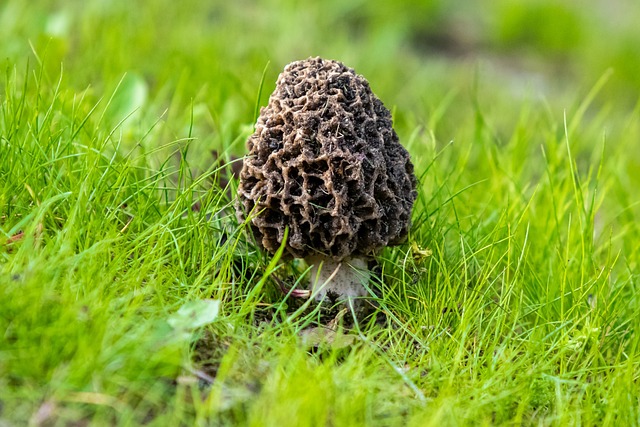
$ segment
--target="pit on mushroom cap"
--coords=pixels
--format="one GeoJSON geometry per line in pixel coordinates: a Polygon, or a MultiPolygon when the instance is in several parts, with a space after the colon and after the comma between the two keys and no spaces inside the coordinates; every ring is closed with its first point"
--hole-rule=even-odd
{"type": "Polygon", "coordinates": [[[251,230],[260,246],[273,254],[280,246],[288,226],[289,234],[285,247],[285,258],[303,258],[312,266],[311,279],[315,299],[322,300],[331,294],[335,300],[348,301],[368,295],[365,285],[370,279],[366,261],[386,246],[401,243],[407,236],[413,204],[416,197],[416,180],[408,152],[400,145],[388,110],[372,92],[366,79],[338,61],[326,60],[317,57],[291,63],[281,73],[267,106],[261,109],[254,134],[248,140],[249,155],[245,157],[240,177],[237,211],[241,221],[249,216],[251,230]]]}

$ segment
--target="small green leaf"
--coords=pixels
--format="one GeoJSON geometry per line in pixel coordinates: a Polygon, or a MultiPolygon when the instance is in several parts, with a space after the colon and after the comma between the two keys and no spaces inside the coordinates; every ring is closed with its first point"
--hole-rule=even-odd
{"type": "Polygon", "coordinates": [[[110,102],[109,109],[109,117],[116,122],[120,122],[119,127],[126,129],[135,123],[147,101],[148,97],[149,87],[143,76],[133,72],[124,75],[113,96],[110,102]]]}
{"type": "Polygon", "coordinates": [[[206,299],[187,302],[175,313],[169,317],[167,321],[172,328],[179,330],[186,330],[198,328],[211,323],[217,319],[220,307],[220,300],[206,299]]]}

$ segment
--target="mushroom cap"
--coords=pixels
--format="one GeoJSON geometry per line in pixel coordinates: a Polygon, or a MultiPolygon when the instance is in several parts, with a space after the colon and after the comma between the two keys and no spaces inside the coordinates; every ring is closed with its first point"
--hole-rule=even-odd
{"type": "Polygon", "coordinates": [[[287,227],[289,231],[285,257],[327,256],[339,261],[350,256],[371,256],[386,246],[400,243],[405,240],[410,224],[411,211],[416,195],[416,180],[408,153],[400,144],[393,128],[390,112],[372,92],[366,79],[340,62],[317,57],[290,63],[280,75],[267,107],[261,109],[254,134],[247,141],[249,155],[244,158],[239,185],[237,211],[239,219],[249,218],[250,227],[258,243],[272,254],[280,247],[287,227]]]}

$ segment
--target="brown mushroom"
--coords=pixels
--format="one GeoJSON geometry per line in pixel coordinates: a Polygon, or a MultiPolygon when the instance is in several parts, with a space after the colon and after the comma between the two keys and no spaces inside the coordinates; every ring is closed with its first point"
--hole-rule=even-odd
{"type": "Polygon", "coordinates": [[[390,112],[372,92],[366,79],[338,61],[310,58],[288,64],[280,75],[267,107],[261,109],[254,133],[247,142],[249,154],[244,160],[238,192],[238,217],[243,220],[248,216],[251,230],[261,247],[273,253],[281,246],[287,226],[290,230],[285,245],[285,258],[303,258],[313,267],[311,273],[313,294],[318,301],[329,295],[333,300],[346,301],[368,295],[365,286],[370,276],[366,262],[385,246],[398,244],[405,240],[409,229],[412,206],[416,197],[416,180],[408,153],[400,144],[393,128],[390,112]]]}

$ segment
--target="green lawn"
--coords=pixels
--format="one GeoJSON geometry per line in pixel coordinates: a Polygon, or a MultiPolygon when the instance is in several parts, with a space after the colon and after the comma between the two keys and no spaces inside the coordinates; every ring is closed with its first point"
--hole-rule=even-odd
{"type": "Polygon", "coordinates": [[[347,426],[364,425],[640,425],[640,31],[640,4],[631,0],[604,2],[413,0],[390,2],[333,0],[304,4],[290,0],[235,1],[3,0],[0,7],[0,426],[163,425],[347,426]],[[379,256],[377,317],[355,321],[349,312],[334,316],[281,293],[277,281],[304,287],[304,266],[261,253],[233,212],[236,183],[230,162],[244,155],[259,106],[265,106],[278,74],[288,62],[317,55],[342,61],[365,76],[392,113],[400,141],[410,151],[420,184],[408,243],[384,250],[379,256]]]}

